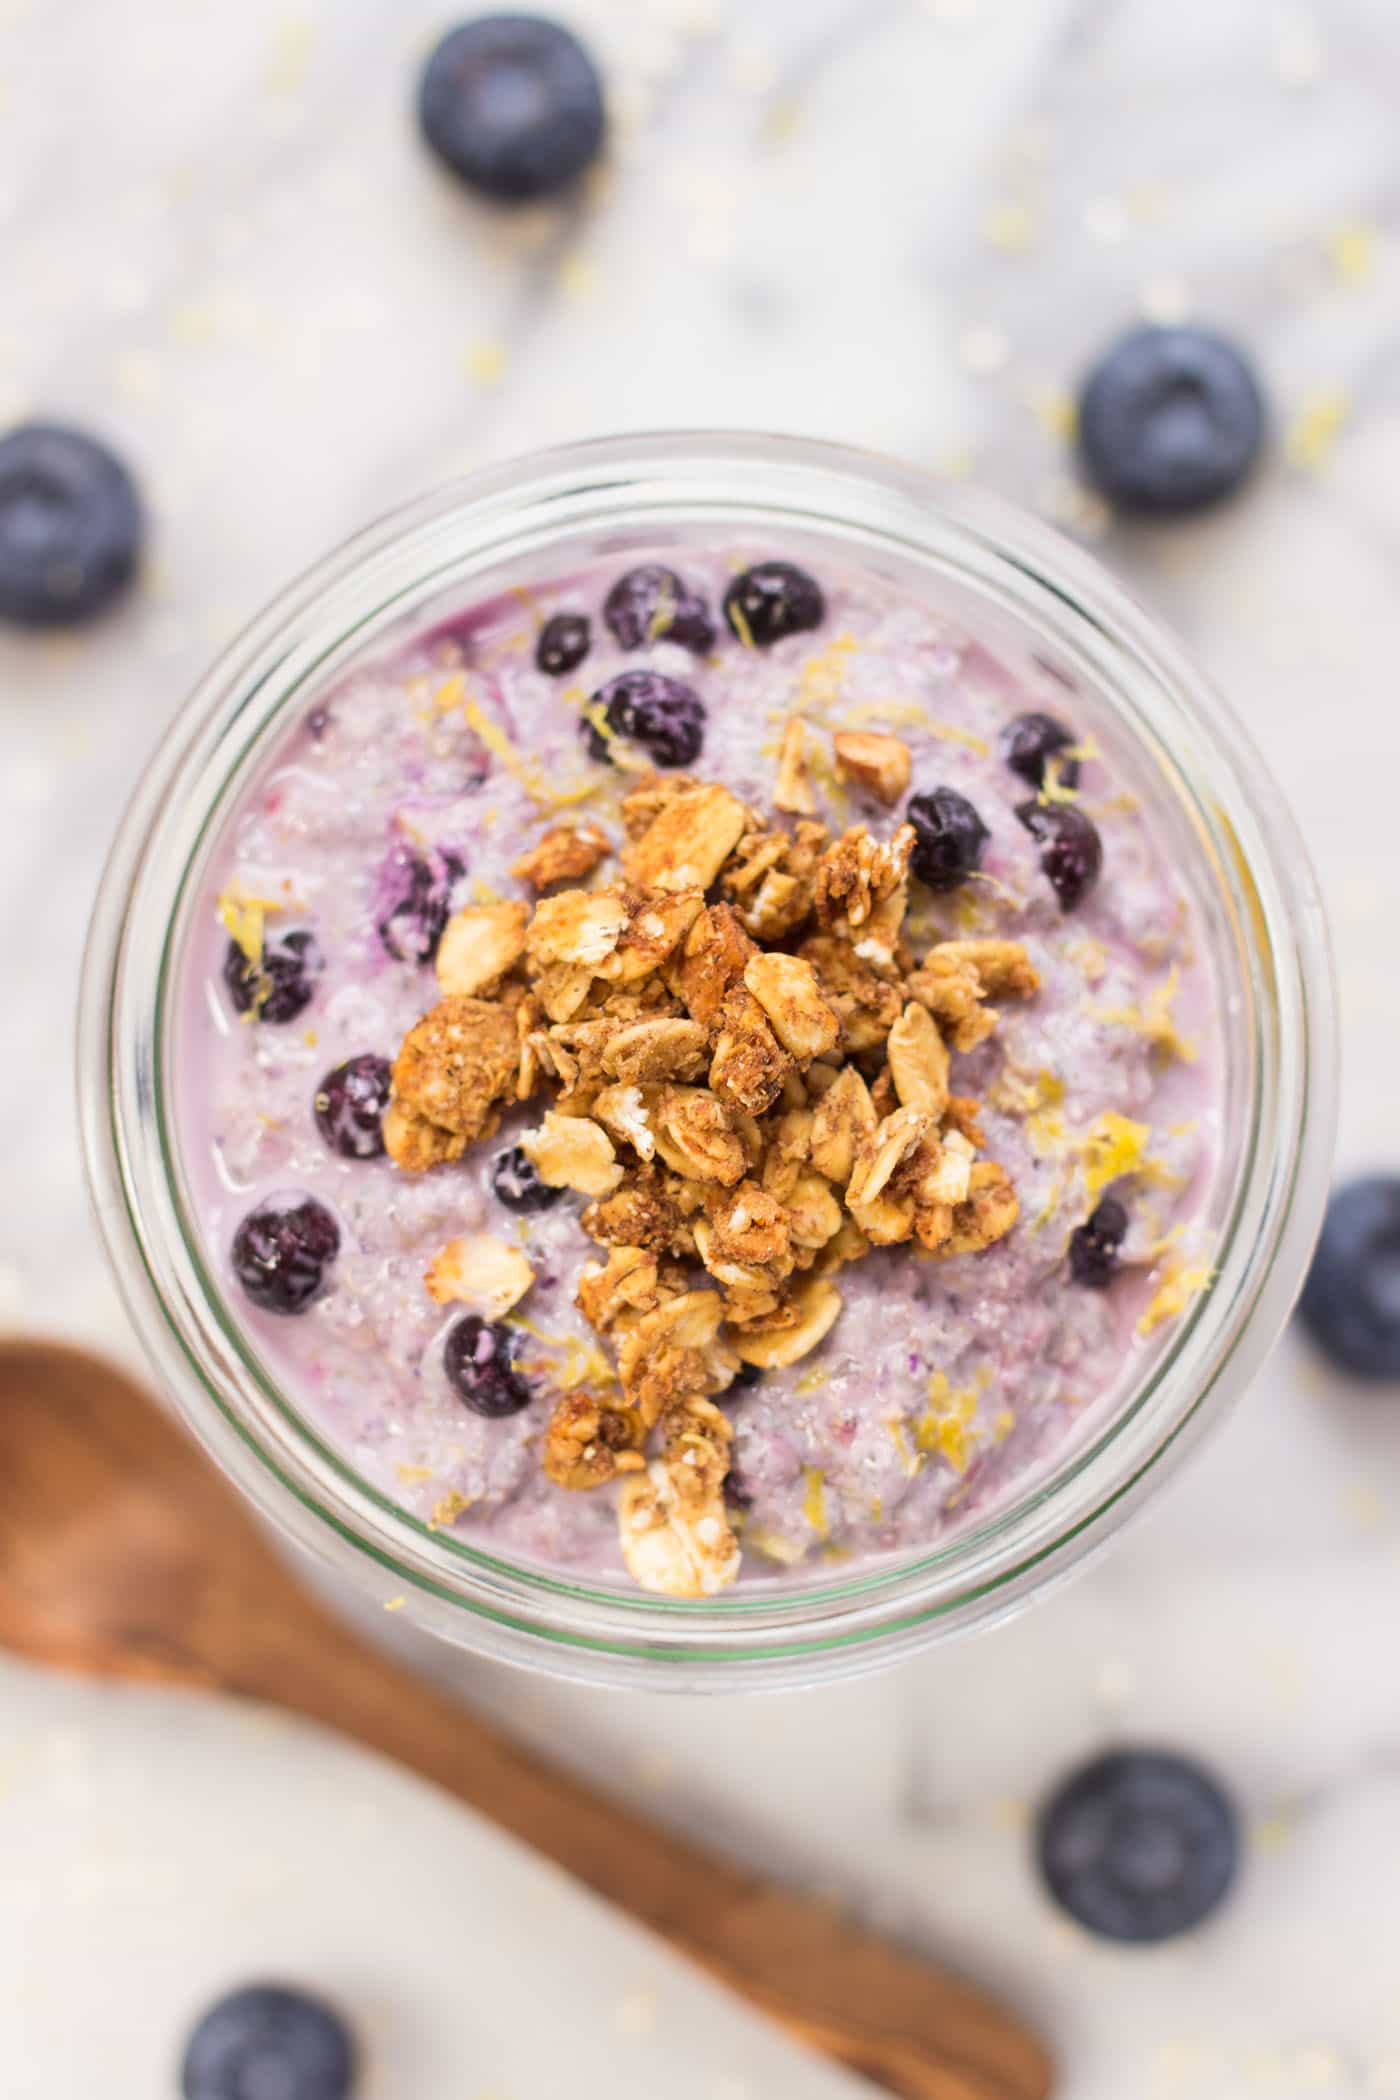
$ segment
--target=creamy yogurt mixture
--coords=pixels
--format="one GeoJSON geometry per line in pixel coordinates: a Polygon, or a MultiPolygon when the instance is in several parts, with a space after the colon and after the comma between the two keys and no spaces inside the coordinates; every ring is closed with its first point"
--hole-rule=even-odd
{"type": "MultiPolygon", "coordinates": [[[[412,1175],[381,1153],[372,1085],[348,1155],[327,1141],[313,1108],[326,1074],[353,1058],[390,1059],[439,994],[428,949],[447,911],[497,897],[536,900],[511,865],[561,823],[595,826],[620,845],[619,805],[651,758],[592,703],[613,678],[645,668],[685,683],[699,702],[685,717],[702,742],[684,770],[772,813],[784,724],[804,720],[805,776],[833,837],[858,824],[889,840],[913,797],[947,787],[968,800],[987,832],[979,867],[948,890],[912,879],[904,935],[915,959],[940,940],[1003,937],[1022,943],[1041,981],[1034,997],[999,1000],[996,1033],[952,1062],[952,1090],[981,1104],[982,1155],[1004,1166],[1020,1203],[1015,1229],[981,1252],[934,1259],[913,1243],[880,1248],[836,1274],[841,1316],[813,1352],[716,1395],[734,1433],[724,1499],[747,1581],[792,1579],[941,1541],[1053,1463],[1140,1378],[1145,1360],[1210,1272],[1201,1214],[1215,1167],[1221,1082],[1211,979],[1194,935],[1189,893],[1152,820],[1078,717],[1079,698],[1032,664],[1016,668],[930,603],[877,576],[800,554],[819,591],[814,624],[777,636],[720,610],[738,572],[790,549],[730,545],[615,557],[546,588],[501,593],[321,693],[244,796],[217,854],[183,974],[176,1060],[182,1149],[214,1271],[273,1378],[355,1468],[419,1518],[504,1554],[624,1579],[615,1481],[580,1491],[554,1484],[540,1459],[559,1393],[601,1387],[610,1357],[574,1304],[582,1268],[605,1254],[580,1226],[586,1198],[566,1191],[544,1209],[512,1209],[499,1191],[499,1157],[540,1122],[540,1100],[507,1107],[499,1128],[455,1161],[412,1175]],[[447,1242],[480,1233],[521,1248],[534,1279],[503,1324],[529,1404],[505,1416],[478,1413],[449,1377],[447,1342],[463,1311],[428,1294],[424,1273],[447,1242]],[[291,1191],[314,1197],[334,1218],[339,1247],[294,1315],[251,1303],[231,1256],[241,1221],[291,1191]],[[1047,874],[1047,843],[1020,816],[1037,787],[1007,762],[1009,725],[1030,711],[1050,712],[1070,739],[1049,760],[1039,806],[1083,811],[1101,839],[1102,873],[1068,910],[1047,874]],[[837,768],[831,737],[842,730],[889,736],[907,747],[911,787],[894,805],[837,768]],[[621,573],[649,560],[668,562],[682,581],[641,619],[603,609],[621,573]],[[1071,1244],[1107,1193],[1108,1252],[1071,1244]]],[[[590,888],[620,879],[612,857],[583,879],[590,888]]]]}

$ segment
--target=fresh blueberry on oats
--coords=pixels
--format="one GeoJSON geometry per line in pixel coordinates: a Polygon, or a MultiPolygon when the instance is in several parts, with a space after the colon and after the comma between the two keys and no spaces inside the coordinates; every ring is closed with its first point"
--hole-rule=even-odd
{"type": "Polygon", "coordinates": [[[31,423],[0,436],[0,618],[34,629],[81,624],[102,612],[129,586],[138,565],[145,524],[136,486],[126,467],[106,446],[82,432],[51,424],[31,423]]]}
{"type": "Polygon", "coordinates": [[[1056,893],[1063,912],[1075,909],[1093,889],[1102,871],[1102,842],[1096,826],[1082,810],[1068,803],[1044,804],[1034,799],[1017,806],[1017,818],[1040,844],[1040,866],[1056,893]]]}
{"type": "Polygon", "coordinates": [[[591,645],[591,626],[587,616],[564,612],[551,616],[542,626],[536,642],[535,659],[538,669],[553,677],[565,676],[585,660],[591,645]]]}
{"type": "Polygon", "coordinates": [[[1298,1309],[1302,1326],[1318,1347],[1340,1368],[1360,1378],[1377,1382],[1400,1379],[1400,1176],[1376,1175],[1355,1179],[1334,1191],[1298,1309]]]}
{"type": "Polygon", "coordinates": [[[763,1370],[758,1366],[745,1362],[739,1366],[728,1390],[735,1392],[754,1388],[762,1382],[764,1375],[763,1370]]]}
{"type": "Polygon", "coordinates": [[[284,1316],[302,1313],[324,1288],[327,1270],[340,1250],[340,1232],[335,1220],[326,1207],[309,1195],[294,1192],[269,1198],[243,1219],[235,1234],[232,1247],[233,1270],[249,1299],[263,1310],[284,1316]]]}
{"type": "Polygon", "coordinates": [[[553,21],[527,14],[491,14],[460,24],[444,35],[430,56],[419,83],[419,123],[428,145],[464,184],[497,203],[520,204],[556,195],[570,187],[599,155],[606,129],[602,83],[591,57],[575,35],[553,21]]]}
{"type": "Polygon", "coordinates": [[[980,866],[990,834],[972,803],[956,790],[940,786],[930,792],[912,797],[907,807],[907,819],[917,833],[910,864],[915,876],[935,891],[951,891],[961,886],[980,866]]]}
{"type": "Polygon", "coordinates": [[[826,607],[823,592],[814,578],[798,566],[778,559],[756,564],[735,577],[725,592],[723,607],[728,626],[745,646],[768,647],[789,635],[817,628],[825,617],[826,607]]]}
{"type": "Polygon", "coordinates": [[[535,1165],[518,1144],[499,1153],[493,1163],[491,1177],[493,1190],[500,1202],[509,1210],[523,1214],[538,1213],[554,1206],[564,1194],[563,1188],[550,1185],[542,1180],[535,1165]]]}
{"type": "Polygon", "coordinates": [[[454,854],[434,849],[418,854],[399,847],[392,854],[383,879],[384,898],[375,923],[382,945],[392,958],[416,965],[432,962],[451,912],[452,888],[463,872],[462,861],[454,854]]]}
{"type": "Polygon", "coordinates": [[[1116,1198],[1104,1196],[1088,1219],[1072,1233],[1069,1244],[1069,1266],[1073,1282],[1085,1288],[1103,1291],[1111,1283],[1119,1268],[1119,1253],[1129,1226],[1128,1212],[1116,1198]]]}
{"type": "Polygon", "coordinates": [[[449,1379],[459,1396],[476,1412],[486,1417],[501,1418],[513,1415],[528,1406],[532,1397],[528,1383],[514,1366],[515,1337],[511,1329],[471,1313],[459,1319],[449,1331],[444,1348],[444,1363],[449,1379]]]}
{"type": "Polygon", "coordinates": [[[1077,757],[1063,755],[1078,742],[1074,732],[1050,714],[1042,712],[1028,712],[1015,718],[1002,733],[1001,746],[1003,759],[1010,769],[1037,789],[1044,787],[1048,765],[1053,758],[1056,762],[1055,775],[1058,784],[1070,790],[1078,786],[1081,766],[1077,757]]]}
{"type": "Polygon", "coordinates": [[[1040,1869],[1053,1898],[1077,1923],[1096,1935],[1122,1942],[1157,1943],[1195,1928],[1215,1910],[1228,1891],[1238,1866],[1239,1834],[1233,1805],[1216,1781],[1195,1761],[1166,1752],[1120,1751],[1101,1756],[1074,1773],[1047,1802],[1038,1820],[1037,1845],[1040,1869]]]}
{"type": "Polygon", "coordinates": [[[329,1147],[346,1158],[366,1161],[384,1153],[382,1121],[391,1096],[391,1067],[388,1059],[368,1052],[346,1061],[326,1074],[313,1097],[313,1111],[318,1130],[329,1147]]]}
{"type": "Polygon", "coordinates": [[[300,1990],[281,1985],[259,1984],[239,1989],[216,2002],[200,2019],[186,2045],[181,2072],[183,2100],[348,2100],[355,2080],[355,2047],[345,2023],[330,2005],[300,1990]]]}
{"type": "Polygon", "coordinates": [[[234,1008],[241,1014],[250,1014],[261,1023],[283,1025],[297,1018],[311,1001],[325,961],[313,934],[303,928],[265,936],[258,959],[254,962],[233,939],[227,946],[222,975],[234,1008]]]}
{"type": "MultiPolygon", "coordinates": [[[[703,744],[706,710],[698,695],[685,683],[653,671],[628,671],[607,682],[593,697],[592,710],[601,712],[608,731],[641,744],[658,768],[686,767],[698,756],[703,744]]],[[[585,715],[583,730],[591,757],[610,764],[609,738],[585,715]]]]}
{"type": "Polygon", "coordinates": [[[1162,517],[1183,515],[1206,509],[1232,494],[1248,476],[1262,448],[1266,416],[1257,380],[1241,352],[1222,336],[1194,327],[1145,326],[1120,339],[1091,371],[1081,394],[1078,423],[1080,457],[1087,476],[1109,502],[1126,511],[1162,517]]]}
{"type": "Polygon", "coordinates": [[[699,655],[707,653],[714,644],[716,630],[705,599],[687,589],[677,572],[658,564],[645,564],[625,572],[610,589],[603,605],[603,619],[621,648],[632,651],[662,640],[672,641],[699,655]]]}

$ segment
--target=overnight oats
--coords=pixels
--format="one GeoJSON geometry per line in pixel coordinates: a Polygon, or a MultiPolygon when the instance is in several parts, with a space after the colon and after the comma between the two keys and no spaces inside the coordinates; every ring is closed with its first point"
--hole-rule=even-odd
{"type": "Polygon", "coordinates": [[[784,549],[728,543],[606,562],[466,608],[319,693],[240,802],[207,877],[176,1033],[177,1112],[210,1259],[276,1379],[357,1467],[426,1523],[488,1538],[496,1549],[683,1597],[929,1546],[990,1508],[1092,1424],[1212,1275],[1212,1239],[1199,1211],[1220,1142],[1217,1013],[1189,898],[1140,801],[1051,675],[1020,674],[934,604],[855,566],[790,560],[784,549]]]}
{"type": "Polygon", "coordinates": [[[893,1657],[1014,1607],[1117,1527],[1256,1371],[1297,1293],[1326,1196],[1335,1092],[1327,939],[1302,847],[1255,751],[1178,650],[1090,559],[1029,521],[895,464],[789,439],[657,435],[569,448],[483,473],[371,528],[290,589],[211,672],[152,765],[120,835],[94,916],[82,1034],[84,1131],[99,1212],[140,1335],[191,1428],[277,1529],[385,1611],[373,1623],[587,1679],[692,1686],[810,1682],[893,1657]]]}

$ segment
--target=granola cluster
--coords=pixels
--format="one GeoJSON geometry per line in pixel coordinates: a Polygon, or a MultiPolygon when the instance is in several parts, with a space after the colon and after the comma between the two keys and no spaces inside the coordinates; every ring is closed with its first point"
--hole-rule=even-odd
{"type": "MultiPolygon", "coordinates": [[[[982,1156],[977,1104],[950,1091],[950,1051],[971,1049],[996,1027],[995,1000],[1033,995],[1039,979],[1021,945],[1003,940],[941,942],[916,963],[904,940],[912,829],[880,842],[861,825],[834,837],[804,809],[802,739],[785,737],[776,800],[797,817],[790,828],[750,808],[724,788],[683,775],[647,775],[625,797],[619,879],[560,889],[598,870],[613,848],[597,826],[550,831],[515,866],[538,900],[473,903],[450,920],[435,959],[441,999],[409,1032],[396,1059],[384,1142],[393,1161],[409,1173],[454,1160],[494,1132],[507,1105],[540,1098],[540,1122],[520,1142],[543,1182],[588,1196],[582,1225],[603,1252],[581,1271],[576,1304],[612,1353],[616,1383],[561,1395],[543,1440],[543,1467],[559,1487],[583,1492],[617,1480],[621,1552],[639,1584],[671,1595],[707,1596],[735,1579],[740,1553],[723,1492],[733,1431],[714,1401],[743,1367],[791,1366],[816,1348],[841,1314],[840,1271],[875,1248],[911,1243],[933,1258],[978,1251],[1008,1233],[1018,1199],[1002,1166],[982,1156]]],[[[499,1317],[530,1287],[529,1262],[458,1240],[433,1263],[427,1287],[499,1317]]],[[[893,737],[847,737],[837,763],[893,803],[908,785],[908,750],[893,737]]]]}

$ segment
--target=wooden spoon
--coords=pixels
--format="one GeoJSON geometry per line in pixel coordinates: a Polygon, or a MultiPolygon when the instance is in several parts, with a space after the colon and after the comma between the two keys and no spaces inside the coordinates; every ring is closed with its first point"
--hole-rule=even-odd
{"type": "Polygon", "coordinates": [[[63,1347],[17,1342],[0,1346],[0,1642],[19,1654],[85,1673],[201,1686],[254,1696],[335,1728],[431,1780],[543,1853],[656,1932],[804,2041],[909,2100],[1045,2100],[1051,2077],[1047,2054],[1030,2034],[981,1992],[845,1922],[817,1902],[711,1858],[542,1764],[348,1630],[302,1589],[230,1486],[153,1400],[109,1364],[63,1347]]]}

